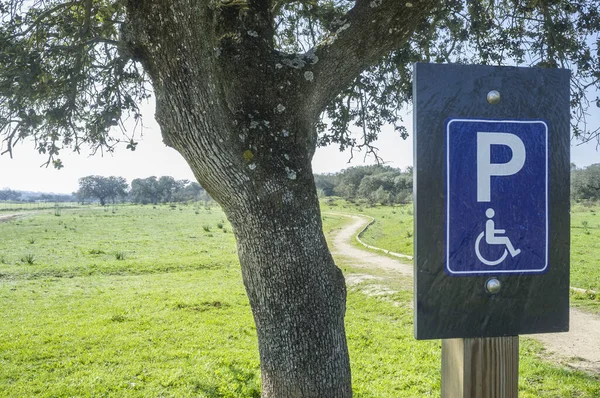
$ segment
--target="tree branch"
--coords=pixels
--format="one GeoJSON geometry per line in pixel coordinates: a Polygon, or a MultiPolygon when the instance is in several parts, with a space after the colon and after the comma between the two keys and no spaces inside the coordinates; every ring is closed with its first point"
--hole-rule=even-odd
{"type": "Polygon", "coordinates": [[[84,9],[84,21],[80,34],[81,38],[85,38],[88,34],[90,30],[91,21],[92,1],[93,0],[85,0],[84,9]]]}
{"type": "Polygon", "coordinates": [[[346,15],[336,32],[310,51],[319,60],[310,67],[314,81],[308,97],[309,110],[316,119],[324,108],[338,93],[349,85],[367,67],[376,63],[384,56],[408,41],[419,26],[432,12],[439,2],[431,0],[416,0],[411,2],[398,0],[357,0],[355,6],[346,15]]]}
{"type": "Polygon", "coordinates": [[[57,11],[74,5],[78,3],[78,1],[72,1],[70,2],[62,3],[55,6],[45,11],[38,16],[24,31],[14,35],[7,38],[12,39],[24,36],[31,31],[38,25],[46,18],[50,16],[57,11]]]}
{"type": "Polygon", "coordinates": [[[85,42],[85,45],[91,45],[99,43],[103,43],[114,46],[118,46],[124,44],[123,42],[106,38],[100,37],[95,37],[85,42]]]}

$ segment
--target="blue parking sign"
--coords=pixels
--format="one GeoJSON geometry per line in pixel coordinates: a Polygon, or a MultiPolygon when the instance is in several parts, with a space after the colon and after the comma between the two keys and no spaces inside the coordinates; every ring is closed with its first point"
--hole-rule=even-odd
{"type": "Polygon", "coordinates": [[[549,239],[548,206],[549,155],[548,140],[548,123],[541,120],[490,120],[453,118],[445,121],[445,197],[446,209],[445,270],[447,274],[454,276],[497,274],[539,274],[548,271],[548,243],[549,239]]]}

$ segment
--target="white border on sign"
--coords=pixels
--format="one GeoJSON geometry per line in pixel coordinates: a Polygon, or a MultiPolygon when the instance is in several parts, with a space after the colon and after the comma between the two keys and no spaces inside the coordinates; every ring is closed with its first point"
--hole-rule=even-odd
{"type": "Polygon", "coordinates": [[[448,121],[446,129],[446,236],[445,240],[446,248],[446,260],[445,269],[451,274],[456,275],[511,274],[542,273],[548,268],[549,242],[549,225],[548,202],[548,186],[549,182],[548,167],[548,125],[543,120],[512,120],[458,119],[452,119],[448,121]],[[450,166],[449,158],[450,148],[449,141],[450,125],[454,122],[500,123],[529,124],[542,124],[545,129],[545,173],[546,177],[545,182],[545,224],[546,229],[545,264],[541,269],[517,270],[497,270],[453,271],[450,267],[450,246],[449,244],[450,230],[450,166]]]}

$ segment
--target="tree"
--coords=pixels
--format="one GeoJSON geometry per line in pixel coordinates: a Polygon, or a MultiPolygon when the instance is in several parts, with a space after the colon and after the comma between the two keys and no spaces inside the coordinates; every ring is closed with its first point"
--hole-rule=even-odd
{"type": "Polygon", "coordinates": [[[152,204],[172,202],[173,201],[200,200],[200,194],[203,190],[201,186],[197,183],[191,183],[187,180],[176,180],[170,176],[162,176],[158,179],[154,176],[143,179],[138,178],[132,181],[130,195],[132,202],[145,204],[152,203],[152,204]]]}
{"type": "Polygon", "coordinates": [[[574,199],[580,200],[584,199],[591,200],[600,200],[600,164],[593,164],[589,166],[581,169],[571,167],[571,194],[574,199]]]}
{"type": "Polygon", "coordinates": [[[385,190],[382,185],[378,189],[370,194],[370,200],[372,200],[372,203],[379,203],[383,205],[391,204],[392,202],[392,196],[390,192],[385,190]]]}
{"type": "Polygon", "coordinates": [[[165,143],[179,151],[189,164],[199,182],[222,207],[234,229],[245,286],[257,326],[264,397],[346,397],[351,395],[350,369],[344,330],[345,286],[341,271],[336,267],[325,242],[310,161],[317,144],[337,143],[342,148],[362,147],[375,152],[372,142],[384,123],[391,123],[405,136],[398,109],[411,97],[411,63],[415,61],[506,63],[544,66],[573,66],[573,105],[586,104],[585,88],[598,87],[599,63],[592,39],[599,27],[598,1],[542,0],[538,1],[330,0],[51,0],[43,1],[1,0],[3,16],[0,32],[0,130],[4,136],[4,151],[12,153],[15,142],[34,136],[37,150],[48,155],[48,162],[62,168],[58,152],[69,147],[77,151],[88,144],[93,151],[110,150],[121,140],[132,150],[138,145],[131,133],[123,137],[111,134],[111,128],[128,116],[139,118],[138,102],[149,96],[148,81],[156,100],[156,115],[165,143]],[[349,132],[352,126],[359,128],[358,139],[349,132]]]}
{"type": "Polygon", "coordinates": [[[398,175],[394,178],[394,189],[397,203],[409,203],[412,199],[413,188],[413,184],[412,167],[409,167],[405,172],[398,175]]]}
{"type": "Polygon", "coordinates": [[[176,180],[170,176],[161,176],[158,181],[158,186],[161,197],[161,201],[165,203],[173,201],[174,196],[183,189],[187,182],[186,180],[176,180]]]}
{"type": "Polygon", "coordinates": [[[136,179],[132,180],[130,194],[131,200],[135,203],[149,204],[147,203],[157,204],[159,201],[160,195],[157,177],[153,176],[143,179],[136,179]]]}
{"type": "Polygon", "coordinates": [[[201,200],[205,198],[205,192],[201,185],[196,182],[189,182],[184,188],[180,195],[184,201],[197,201],[201,200]]]}
{"type": "Polygon", "coordinates": [[[95,198],[99,200],[101,205],[104,206],[107,200],[111,200],[114,204],[117,198],[126,196],[128,185],[126,181],[123,177],[118,177],[112,176],[108,177],[98,176],[87,176],[79,179],[79,189],[77,194],[78,198],[82,201],[87,198],[95,198]]]}
{"type": "Polygon", "coordinates": [[[333,180],[335,178],[330,174],[326,175],[315,175],[315,184],[318,190],[322,192],[323,196],[331,196],[335,193],[333,191],[335,184],[333,180]]]}
{"type": "Polygon", "coordinates": [[[21,193],[19,192],[8,189],[2,189],[4,190],[0,190],[0,200],[5,201],[17,200],[21,197],[21,193]]]}

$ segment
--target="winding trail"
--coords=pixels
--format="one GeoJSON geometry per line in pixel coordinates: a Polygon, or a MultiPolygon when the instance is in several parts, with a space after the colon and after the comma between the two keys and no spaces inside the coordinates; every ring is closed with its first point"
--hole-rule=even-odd
{"type": "MultiPolygon", "coordinates": [[[[600,375],[600,316],[595,315],[571,308],[570,313],[570,331],[565,333],[557,333],[529,335],[525,338],[532,338],[542,342],[547,351],[554,360],[571,367],[595,373],[600,375]]],[[[413,276],[413,266],[392,258],[369,251],[359,249],[351,244],[358,234],[371,220],[365,217],[340,213],[326,213],[332,215],[347,217],[350,221],[332,233],[331,250],[334,257],[343,257],[349,260],[353,267],[369,269],[380,269],[401,274],[407,276],[413,276]]]]}
{"type": "Polygon", "coordinates": [[[8,222],[18,218],[21,218],[30,215],[35,214],[32,212],[19,212],[21,213],[1,214],[0,215],[0,223],[4,222],[8,222]]]}

